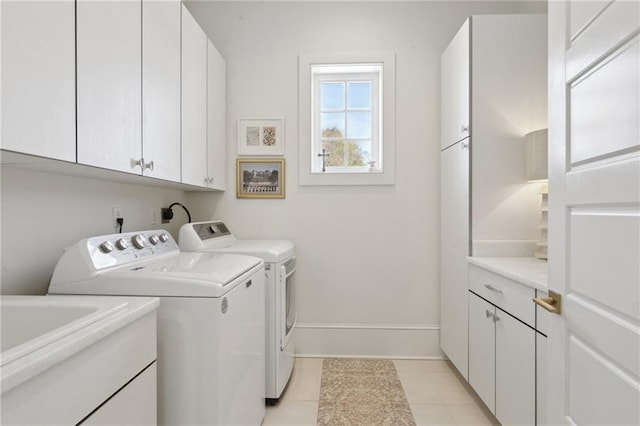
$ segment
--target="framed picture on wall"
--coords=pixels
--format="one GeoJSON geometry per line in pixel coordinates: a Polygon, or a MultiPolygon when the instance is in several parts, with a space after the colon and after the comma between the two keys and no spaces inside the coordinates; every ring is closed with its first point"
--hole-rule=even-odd
{"type": "Polygon", "coordinates": [[[263,119],[257,118],[244,118],[238,120],[238,155],[264,156],[284,155],[284,118],[267,118],[263,119]]]}
{"type": "Polygon", "coordinates": [[[281,158],[257,159],[245,159],[237,158],[237,198],[285,198],[285,160],[281,158]]]}

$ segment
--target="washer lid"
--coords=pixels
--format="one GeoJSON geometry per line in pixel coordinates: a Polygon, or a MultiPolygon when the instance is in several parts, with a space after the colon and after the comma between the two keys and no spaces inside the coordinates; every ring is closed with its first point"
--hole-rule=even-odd
{"type": "Polygon", "coordinates": [[[223,253],[235,253],[262,258],[265,262],[274,263],[287,260],[294,255],[295,249],[293,242],[286,240],[240,240],[236,239],[228,247],[209,247],[205,242],[204,247],[200,250],[223,253]]]}
{"type": "Polygon", "coordinates": [[[66,283],[58,282],[49,289],[50,293],[65,294],[85,294],[194,297],[221,297],[242,282],[239,278],[263,263],[262,259],[243,255],[212,253],[180,253],[176,255],[153,261],[145,261],[101,271],[92,279],[66,283]]]}

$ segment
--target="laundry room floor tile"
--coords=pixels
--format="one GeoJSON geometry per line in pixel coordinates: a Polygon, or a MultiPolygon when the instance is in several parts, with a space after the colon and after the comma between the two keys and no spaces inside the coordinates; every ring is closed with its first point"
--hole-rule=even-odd
{"type": "MultiPolygon", "coordinates": [[[[483,404],[462,377],[448,361],[434,360],[393,360],[417,426],[447,425],[480,425],[495,426],[500,424],[483,404]]],[[[296,358],[292,377],[280,401],[277,405],[267,407],[263,426],[299,426],[316,425],[323,359],[319,358],[296,358]]]]}
{"type": "Polygon", "coordinates": [[[277,405],[271,406],[267,406],[265,417],[261,426],[315,426],[318,404],[317,402],[303,401],[280,401],[277,405]]]}

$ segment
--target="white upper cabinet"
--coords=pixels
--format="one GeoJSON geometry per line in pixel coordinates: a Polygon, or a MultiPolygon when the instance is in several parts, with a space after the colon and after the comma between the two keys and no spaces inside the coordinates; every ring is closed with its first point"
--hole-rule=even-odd
{"type": "Polygon", "coordinates": [[[226,63],[224,59],[209,40],[208,44],[207,59],[208,64],[207,75],[208,79],[207,83],[208,103],[207,125],[208,155],[208,187],[214,189],[221,190],[225,190],[226,186],[226,86],[226,63]]]}
{"type": "Polygon", "coordinates": [[[181,26],[181,0],[143,0],[142,7],[142,155],[144,159],[143,175],[175,182],[180,182],[180,135],[180,68],[181,54],[180,50],[181,26]]]}
{"type": "Polygon", "coordinates": [[[2,76],[1,80],[2,94],[1,120],[2,124],[2,149],[74,162],[76,161],[75,124],[75,5],[74,1],[61,0],[52,2],[4,1],[0,4],[2,15],[2,48],[2,76]]]}
{"type": "Polygon", "coordinates": [[[77,147],[78,163],[131,173],[141,173],[141,167],[135,163],[142,159],[141,126],[141,1],[111,1],[77,0],[77,147]]]}
{"type": "Polygon", "coordinates": [[[441,60],[441,150],[471,135],[470,134],[470,121],[469,117],[470,101],[470,19],[467,19],[442,55],[441,60]]]}
{"type": "Polygon", "coordinates": [[[186,7],[183,4],[182,9],[182,179],[182,183],[198,186],[208,186],[207,154],[207,37],[186,7]]]}

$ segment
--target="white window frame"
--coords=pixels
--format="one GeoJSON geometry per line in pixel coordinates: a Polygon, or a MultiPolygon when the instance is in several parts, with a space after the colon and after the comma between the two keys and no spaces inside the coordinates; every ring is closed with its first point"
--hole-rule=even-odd
{"type": "Polygon", "coordinates": [[[299,56],[299,185],[393,185],[395,181],[395,53],[381,53],[308,54],[299,56]],[[320,80],[327,81],[332,78],[342,81],[349,80],[349,73],[353,76],[353,72],[375,72],[375,66],[381,66],[378,83],[381,87],[379,94],[379,104],[375,106],[380,112],[373,114],[372,120],[380,119],[380,123],[374,123],[374,129],[379,129],[379,133],[374,135],[374,146],[382,144],[374,167],[348,167],[342,168],[332,167],[330,171],[322,173],[322,158],[318,158],[317,153],[321,148],[320,126],[313,123],[319,123],[319,102],[314,102],[315,87],[318,82],[318,73],[313,73],[314,69],[322,69],[320,80]],[[344,70],[350,71],[339,75],[339,69],[344,70]],[[350,64],[354,68],[347,68],[350,64]]]}
{"type": "Polygon", "coordinates": [[[382,138],[381,131],[382,96],[379,89],[382,84],[382,64],[365,64],[353,66],[346,65],[332,66],[321,65],[312,67],[313,90],[311,103],[313,111],[312,120],[313,147],[312,156],[312,173],[323,173],[323,159],[316,154],[321,152],[323,143],[325,139],[322,135],[322,130],[320,124],[320,117],[323,112],[332,112],[344,114],[345,118],[345,134],[342,140],[371,140],[372,147],[371,152],[372,160],[376,164],[372,167],[368,166],[328,167],[326,173],[377,173],[383,170],[382,155],[380,143],[382,138]],[[348,83],[352,83],[360,81],[372,83],[372,102],[371,107],[363,110],[371,113],[371,138],[349,138],[348,121],[346,117],[349,112],[356,112],[362,109],[349,109],[347,103],[347,91],[346,87],[348,83]],[[320,98],[321,84],[327,82],[345,83],[345,104],[342,110],[322,110],[320,98]]]}

